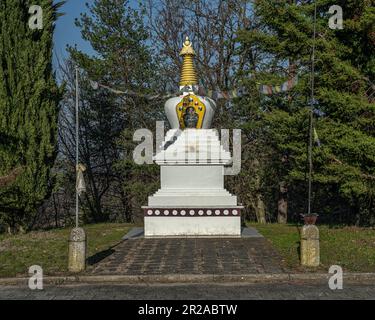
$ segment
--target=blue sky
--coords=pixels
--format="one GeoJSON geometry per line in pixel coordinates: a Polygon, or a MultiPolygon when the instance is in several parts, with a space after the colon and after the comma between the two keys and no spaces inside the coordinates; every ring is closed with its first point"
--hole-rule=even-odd
{"type": "MultiPolygon", "coordinates": [[[[54,36],[54,52],[53,63],[56,68],[57,59],[62,60],[67,57],[66,46],[68,43],[71,47],[77,45],[77,48],[91,55],[95,53],[91,46],[88,42],[83,40],[81,37],[80,29],[76,27],[74,23],[76,18],[79,18],[81,13],[89,12],[86,6],[87,2],[91,4],[95,1],[91,0],[67,0],[65,4],[60,8],[60,12],[65,14],[56,21],[56,26],[54,36]]],[[[134,8],[137,8],[138,6],[137,0],[129,0],[129,5],[134,8]]],[[[54,0],[54,2],[58,2],[61,0],[54,0]]]]}
{"type": "Polygon", "coordinates": [[[76,45],[79,49],[93,55],[94,51],[88,42],[84,41],[81,37],[80,30],[74,25],[75,18],[79,18],[80,13],[87,12],[87,9],[85,5],[87,1],[77,0],[68,0],[65,4],[59,11],[66,14],[60,17],[57,21],[54,36],[54,66],[56,66],[57,58],[62,60],[62,59],[68,57],[65,49],[67,44],[72,46],[76,45]]]}

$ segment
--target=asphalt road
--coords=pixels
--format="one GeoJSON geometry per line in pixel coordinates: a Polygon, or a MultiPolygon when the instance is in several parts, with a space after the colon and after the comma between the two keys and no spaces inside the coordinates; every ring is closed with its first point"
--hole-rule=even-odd
{"type": "Polygon", "coordinates": [[[248,284],[230,283],[216,284],[212,283],[192,284],[121,284],[117,285],[111,284],[77,284],[54,286],[47,285],[41,290],[32,290],[27,287],[13,286],[0,286],[0,300],[6,300],[10,299],[45,300],[49,299],[60,300],[80,300],[84,299],[95,300],[101,299],[108,300],[162,300],[166,299],[179,300],[195,300],[215,299],[224,300],[237,299],[241,300],[290,299],[306,300],[313,299],[366,299],[375,300],[375,284],[345,284],[342,290],[330,290],[327,283],[312,283],[294,282],[292,283],[256,283],[248,284]]]}

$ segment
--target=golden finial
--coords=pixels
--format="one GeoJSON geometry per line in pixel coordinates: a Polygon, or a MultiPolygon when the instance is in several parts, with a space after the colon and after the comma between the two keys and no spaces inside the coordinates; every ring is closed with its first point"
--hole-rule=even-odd
{"type": "Polygon", "coordinates": [[[189,55],[195,55],[194,49],[192,48],[192,44],[188,36],[186,36],[185,41],[184,41],[182,50],[180,52],[180,56],[189,55]]]}
{"type": "Polygon", "coordinates": [[[192,44],[188,36],[187,38],[186,36],[183,46],[182,50],[180,52],[180,56],[184,57],[183,58],[182,70],[181,71],[180,86],[183,87],[189,85],[194,85],[198,84],[197,76],[194,67],[194,61],[193,61],[195,54],[195,52],[192,46],[192,44]]]}

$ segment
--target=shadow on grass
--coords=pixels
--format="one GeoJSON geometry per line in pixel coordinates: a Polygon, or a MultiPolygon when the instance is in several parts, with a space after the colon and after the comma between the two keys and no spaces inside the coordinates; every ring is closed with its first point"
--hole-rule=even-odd
{"type": "Polygon", "coordinates": [[[123,239],[122,241],[120,241],[114,245],[105,250],[98,252],[95,254],[87,258],[87,264],[91,266],[98,263],[104,259],[111,255],[115,252],[114,248],[116,247],[124,241],[123,239]]]}
{"type": "Polygon", "coordinates": [[[300,241],[298,241],[296,242],[297,246],[296,251],[297,249],[298,260],[301,261],[301,250],[300,241]]]}

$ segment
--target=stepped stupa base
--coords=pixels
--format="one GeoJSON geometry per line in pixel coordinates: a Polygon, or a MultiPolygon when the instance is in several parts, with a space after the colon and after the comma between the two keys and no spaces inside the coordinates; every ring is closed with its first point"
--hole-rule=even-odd
{"type": "Polygon", "coordinates": [[[240,214],[241,206],[221,207],[195,207],[173,208],[159,208],[144,206],[144,229],[146,238],[163,237],[241,237],[241,219],[240,214]]]}
{"type": "Polygon", "coordinates": [[[238,204],[236,196],[227,191],[224,187],[225,166],[232,165],[232,158],[228,147],[221,144],[218,131],[210,128],[216,107],[215,101],[208,97],[198,95],[194,90],[198,84],[193,62],[194,51],[190,41],[187,36],[180,54],[184,59],[180,84],[181,95],[168,99],[165,104],[165,112],[171,128],[166,134],[163,142],[159,144],[153,159],[160,167],[160,189],[148,198],[148,204],[144,208],[144,233],[146,238],[159,237],[241,237],[241,222],[240,211],[243,207],[238,204]]]}

